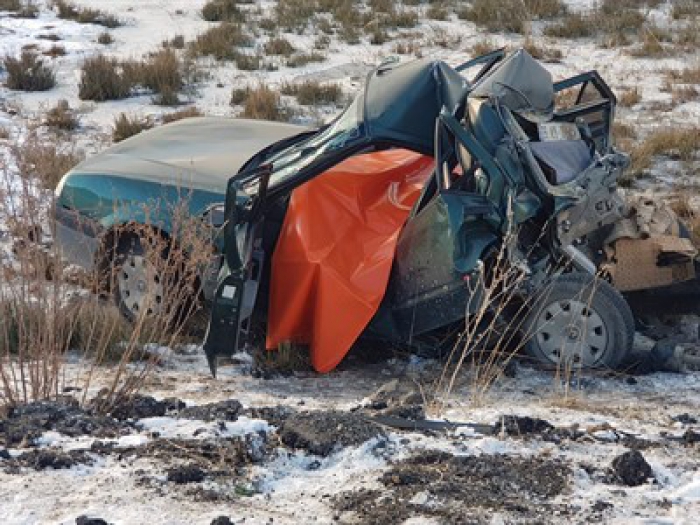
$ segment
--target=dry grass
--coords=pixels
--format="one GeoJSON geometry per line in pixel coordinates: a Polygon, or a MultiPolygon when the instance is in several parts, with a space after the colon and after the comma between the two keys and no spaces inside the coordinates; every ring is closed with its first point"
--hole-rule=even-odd
{"type": "Polygon", "coordinates": [[[518,292],[526,277],[515,265],[511,265],[507,254],[511,244],[518,238],[514,233],[507,236],[498,252],[487,262],[488,270],[485,265],[475,273],[467,284],[473,290],[471,295],[476,302],[467,304],[465,310],[471,312],[465,320],[465,325],[447,358],[441,374],[431,392],[435,395],[427,408],[431,414],[442,415],[466,365],[471,363],[471,403],[478,403],[502,374],[509,362],[523,347],[528,340],[527,335],[520,334],[524,319],[525,305],[521,306],[513,315],[506,316],[507,309],[512,308],[518,292]],[[506,317],[514,319],[503,326],[506,317]]]}
{"type": "Polygon", "coordinates": [[[109,45],[113,43],[114,42],[114,38],[112,36],[108,31],[104,31],[98,35],[97,42],[100,44],[105,45],[109,45]]]}
{"type": "Polygon", "coordinates": [[[100,25],[109,28],[116,28],[122,25],[121,21],[116,16],[96,9],[77,6],[65,0],[54,0],[54,5],[57,10],[59,18],[75,21],[79,23],[90,23],[100,25]]]}
{"type": "Polygon", "coordinates": [[[184,35],[177,35],[171,39],[163,42],[163,47],[167,48],[171,48],[180,50],[185,49],[186,45],[184,35]]]}
{"type": "Polygon", "coordinates": [[[227,22],[224,22],[211,28],[198,36],[194,41],[190,42],[188,49],[191,56],[196,57],[210,56],[218,60],[233,60],[237,58],[238,52],[237,47],[251,45],[251,40],[249,36],[245,34],[241,26],[227,22]]]}
{"type": "Polygon", "coordinates": [[[622,107],[631,107],[641,102],[642,98],[641,93],[637,87],[634,87],[623,92],[618,98],[618,104],[622,107]]]}
{"type": "Polygon", "coordinates": [[[191,106],[178,111],[177,111],[164,115],[162,120],[164,125],[173,122],[189,118],[198,117],[203,116],[203,113],[195,106],[191,106]]]}
{"type": "Polygon", "coordinates": [[[297,49],[285,38],[281,37],[275,37],[266,42],[263,49],[266,55],[279,55],[287,57],[291,56],[297,49]]]}
{"type": "Polygon", "coordinates": [[[276,91],[271,89],[265,85],[261,84],[254,88],[249,90],[243,103],[244,109],[242,115],[245,118],[278,121],[286,121],[289,117],[289,112],[281,106],[280,94],[276,91]]]}
{"type": "Polygon", "coordinates": [[[26,50],[21,53],[19,58],[10,56],[6,56],[3,60],[4,67],[7,73],[6,85],[9,89],[25,91],[46,91],[53,88],[56,83],[55,73],[51,67],[47,66],[42,58],[32,51],[26,50]]]}
{"type": "Polygon", "coordinates": [[[295,54],[288,58],[286,62],[286,65],[293,68],[302,67],[310,63],[318,62],[322,62],[326,60],[326,56],[324,54],[317,52],[313,51],[308,53],[301,53],[295,54]]]}
{"type": "Polygon", "coordinates": [[[258,54],[250,54],[241,52],[237,52],[235,57],[236,67],[243,71],[256,71],[262,69],[264,65],[262,56],[258,54]]]}
{"type": "Polygon", "coordinates": [[[563,55],[561,51],[550,43],[548,45],[542,46],[538,45],[529,35],[523,43],[522,46],[533,58],[545,62],[554,63],[558,62],[562,59],[563,55]]]}
{"type": "Polygon", "coordinates": [[[235,106],[244,104],[248,97],[250,93],[250,88],[247,87],[243,88],[233,88],[230,99],[230,105],[235,106]]]}
{"type": "Polygon", "coordinates": [[[477,56],[484,55],[496,50],[498,47],[494,42],[488,39],[483,39],[476,42],[472,45],[471,51],[473,56],[477,56]]]}
{"type": "Polygon", "coordinates": [[[46,113],[44,124],[50,128],[61,131],[74,131],[79,125],[79,121],[75,113],[66,99],[62,99],[52,108],[46,113]]]}
{"type": "Polygon", "coordinates": [[[671,14],[674,19],[680,19],[688,17],[700,17],[700,3],[695,0],[672,0],[672,9],[671,14]]]}
{"type": "Polygon", "coordinates": [[[571,12],[561,21],[555,24],[547,26],[544,31],[545,35],[558,38],[581,38],[590,37],[597,33],[597,27],[594,16],[577,12],[571,12]]]}
{"type": "Polygon", "coordinates": [[[152,128],[153,124],[150,119],[137,116],[130,116],[125,113],[122,113],[114,119],[112,133],[112,138],[115,143],[120,142],[141,132],[152,128]]]}
{"type": "Polygon", "coordinates": [[[458,11],[459,17],[468,20],[493,32],[503,32],[524,33],[528,26],[527,22],[536,19],[549,19],[566,12],[566,6],[559,0],[504,0],[497,2],[490,0],[474,0],[471,5],[458,11]]]}
{"type": "Polygon", "coordinates": [[[643,174],[652,164],[655,157],[660,156],[667,156],[678,160],[689,161],[693,159],[700,147],[700,126],[687,128],[675,127],[658,129],[646,136],[642,142],[635,146],[631,152],[632,165],[627,171],[622,183],[627,184],[635,178],[643,174]]]}
{"type": "Polygon", "coordinates": [[[53,190],[63,175],[84,159],[83,153],[75,148],[74,144],[54,138],[47,139],[40,137],[33,131],[21,144],[14,145],[11,150],[17,164],[20,176],[25,180],[38,181],[42,187],[53,190]]]}
{"type": "Polygon", "coordinates": [[[688,84],[700,84],[700,63],[698,65],[687,67],[679,71],[675,70],[670,70],[666,72],[666,77],[669,82],[676,82],[688,84]]]}
{"type": "Polygon", "coordinates": [[[0,11],[16,12],[23,8],[23,2],[20,0],[0,0],[0,11]]]}
{"type": "Polygon", "coordinates": [[[0,0],[0,11],[6,11],[11,12],[13,17],[20,18],[37,18],[39,13],[39,9],[34,0],[0,0]]]}
{"type": "Polygon", "coordinates": [[[103,55],[88,58],[83,62],[81,80],[79,86],[79,99],[84,100],[103,101],[124,99],[130,95],[134,83],[125,75],[123,64],[113,58],[108,58],[103,55]]]}
{"type": "Polygon", "coordinates": [[[210,0],[206,2],[201,11],[202,18],[207,21],[212,22],[221,22],[225,21],[230,22],[245,22],[245,17],[244,12],[239,9],[237,4],[240,3],[236,0],[210,0]]]}
{"type": "Polygon", "coordinates": [[[341,101],[343,93],[341,87],[337,84],[323,84],[317,81],[312,80],[308,80],[301,83],[295,84],[287,84],[283,85],[281,90],[283,94],[295,96],[299,104],[304,105],[333,104],[337,104],[341,101]]]}
{"type": "Polygon", "coordinates": [[[185,300],[199,295],[198,268],[209,259],[211,233],[200,219],[180,212],[187,205],[180,203],[172,206],[172,237],[164,237],[147,223],[140,229],[129,227],[117,230],[106,239],[105,262],[95,274],[85,275],[87,281],[110,287],[126,258],[110,248],[109,239],[120,242],[139,234],[141,253],[158,276],[163,308],[149,314],[146,309],[128,324],[115,307],[84,287],[79,297],[70,298],[69,289],[87,285],[74,282],[62,264],[58,252],[41,244],[41,226],[52,203],[35,197],[27,178],[20,189],[6,171],[1,185],[15,197],[11,206],[6,198],[0,201],[0,215],[7,218],[15,248],[15,261],[11,272],[0,266],[3,282],[0,291],[0,405],[15,405],[36,400],[53,399],[62,395],[66,386],[83,393],[80,402],[105,413],[139,390],[162,357],[151,348],[165,346],[172,348],[181,340],[185,324],[194,314],[196,302],[185,300]],[[103,387],[98,399],[90,400],[88,396],[98,375],[102,378],[97,387],[103,387]],[[81,351],[82,358],[78,361],[72,356],[67,367],[68,350],[81,351]]]}
{"type": "Polygon", "coordinates": [[[303,346],[290,342],[282,342],[275,351],[260,350],[254,353],[253,356],[256,367],[266,373],[276,375],[287,375],[299,371],[312,371],[310,356],[308,347],[303,346]]]}
{"type": "Polygon", "coordinates": [[[154,102],[160,105],[175,105],[179,103],[178,93],[184,86],[184,82],[181,62],[178,56],[174,50],[167,48],[158,51],[149,56],[143,63],[138,65],[135,69],[137,78],[143,86],[153,91],[156,95],[154,102]]]}
{"type": "Polygon", "coordinates": [[[49,49],[42,52],[43,55],[53,58],[64,56],[67,54],[65,47],[61,45],[53,44],[49,49]]]}
{"type": "Polygon", "coordinates": [[[658,57],[668,55],[671,51],[670,47],[664,44],[672,42],[671,34],[665,30],[649,24],[642,28],[641,42],[627,52],[632,56],[639,57],[658,57]]]}

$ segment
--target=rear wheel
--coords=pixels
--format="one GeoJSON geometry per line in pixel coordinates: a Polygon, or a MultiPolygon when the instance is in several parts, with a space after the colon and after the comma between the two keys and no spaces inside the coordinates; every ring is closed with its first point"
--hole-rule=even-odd
{"type": "Polygon", "coordinates": [[[537,294],[533,301],[524,325],[526,329],[526,349],[530,355],[546,365],[577,367],[589,369],[596,368],[616,368],[625,360],[632,348],[634,336],[634,319],[628,304],[618,291],[604,280],[580,273],[571,273],[553,277],[537,294]]]}

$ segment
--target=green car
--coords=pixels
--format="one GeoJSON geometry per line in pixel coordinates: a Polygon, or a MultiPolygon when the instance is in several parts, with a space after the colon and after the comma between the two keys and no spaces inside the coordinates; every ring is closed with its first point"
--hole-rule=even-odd
{"type": "MultiPolygon", "coordinates": [[[[369,74],[364,88],[335,121],[313,130],[283,124],[222,119],[191,119],[146,132],[87,160],[64,177],[57,189],[57,240],[69,261],[94,269],[120,229],[147,224],[167,237],[172,225],[172,206],[186,201],[190,212],[220,227],[215,258],[202,275],[204,295],[213,304],[204,349],[214,374],[218,360],[254,344],[273,349],[289,342],[308,346],[312,364],[320,373],[332,370],[359,339],[394,345],[433,347],[457,334],[470,334],[469,346],[488,346],[485,335],[504,334],[496,347],[519,337],[528,353],[543,364],[613,369],[624,364],[632,349],[637,305],[663,306],[662,296],[697,311],[699,291],[697,251],[677,217],[660,203],[627,199],[617,184],[630,157],[614,148],[611,135],[617,99],[596,70],[555,82],[548,71],[523,49],[506,54],[502,49],[454,67],[438,60],[422,59],[403,64],[387,60],[369,74]]],[[[105,253],[130,259],[129,269],[119,272],[113,293],[124,314],[135,318],[151,301],[149,273],[132,240],[105,253]]]]}
{"type": "MultiPolygon", "coordinates": [[[[121,142],[82,162],[63,177],[56,189],[55,222],[55,238],[66,261],[91,271],[110,261],[101,260],[106,252],[115,257],[123,255],[110,250],[116,233],[132,227],[135,232],[140,225],[146,225],[167,237],[173,227],[173,209],[185,202],[192,217],[200,216],[215,225],[223,223],[223,205],[228,180],[256,152],[273,142],[305,132],[304,128],[289,124],[241,119],[198,117],[175,122],[140,134],[121,142]]],[[[115,297],[122,312],[129,318],[135,318],[144,305],[147,275],[145,258],[136,256],[128,272],[120,272],[116,279],[115,297]]],[[[213,256],[210,268],[204,272],[202,281],[204,296],[210,299],[220,263],[221,241],[215,237],[219,255],[213,256]]],[[[125,243],[120,249],[130,250],[125,243]]]]}

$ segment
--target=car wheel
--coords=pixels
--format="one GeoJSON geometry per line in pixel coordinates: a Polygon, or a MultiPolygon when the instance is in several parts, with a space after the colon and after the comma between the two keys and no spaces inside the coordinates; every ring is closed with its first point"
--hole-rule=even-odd
{"type": "Polygon", "coordinates": [[[614,369],[622,363],[631,351],[634,337],[634,318],[629,306],[621,294],[605,280],[580,273],[569,273],[552,278],[535,296],[524,324],[527,340],[525,348],[531,356],[544,364],[588,369],[601,368],[614,369]]]}
{"type": "Polygon", "coordinates": [[[157,315],[163,312],[164,293],[159,274],[154,265],[147,257],[138,237],[133,235],[122,238],[117,247],[113,267],[115,273],[113,291],[115,302],[124,316],[132,322],[142,315],[157,315]]]}

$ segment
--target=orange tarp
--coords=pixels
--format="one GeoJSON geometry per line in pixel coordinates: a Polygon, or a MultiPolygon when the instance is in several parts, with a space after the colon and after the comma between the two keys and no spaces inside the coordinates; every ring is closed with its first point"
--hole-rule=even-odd
{"type": "Polygon", "coordinates": [[[433,159],[407,150],[396,149],[354,156],[294,190],[272,261],[271,284],[267,339],[267,349],[273,349],[283,342],[289,341],[309,345],[312,364],[318,372],[329,372],[340,362],[376,312],[385,293],[396,247],[398,235],[433,168],[433,159]]]}

